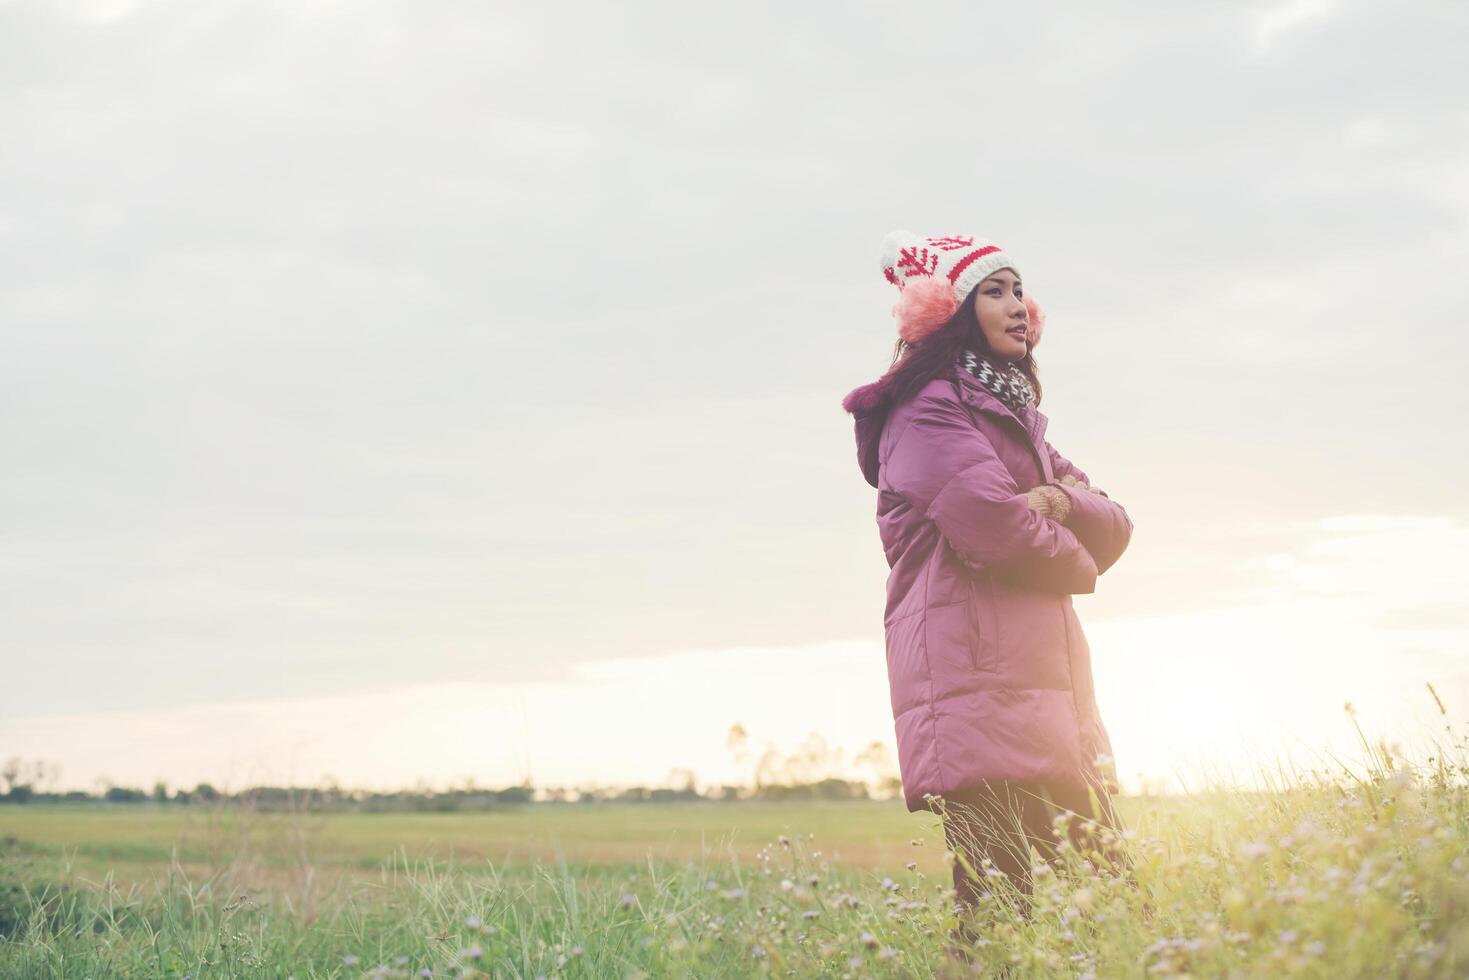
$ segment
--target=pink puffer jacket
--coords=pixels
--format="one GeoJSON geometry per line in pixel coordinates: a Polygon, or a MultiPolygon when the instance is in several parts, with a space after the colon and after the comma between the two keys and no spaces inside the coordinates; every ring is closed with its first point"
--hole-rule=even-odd
{"type": "Polygon", "coordinates": [[[890,570],[884,619],[888,669],[903,789],[909,811],[925,808],[925,794],[941,795],[982,779],[1115,779],[1109,738],[1095,701],[1089,649],[1070,595],[1094,592],[1097,578],[1117,561],[1129,543],[1133,525],[1124,508],[1106,495],[1058,483],[1067,473],[1088,484],[1087,476],[1043,439],[1048,419],[1034,407],[1019,417],[966,371],[956,368],[932,380],[907,402],[892,406],[886,379],[854,390],[842,403],[855,417],[858,461],[866,480],[878,489],[877,523],[890,570]],[[1072,502],[1063,524],[1028,507],[1026,491],[1045,482],[1060,486],[1072,502]]]}

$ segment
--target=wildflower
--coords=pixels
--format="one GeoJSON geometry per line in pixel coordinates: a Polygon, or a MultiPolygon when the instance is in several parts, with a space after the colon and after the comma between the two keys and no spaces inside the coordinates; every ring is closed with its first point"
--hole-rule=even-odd
{"type": "Polygon", "coordinates": [[[809,885],[813,887],[817,886],[820,882],[819,876],[813,873],[808,876],[807,880],[809,885]]]}
{"type": "Polygon", "coordinates": [[[882,880],[881,885],[884,890],[896,891],[899,887],[895,881],[890,877],[885,876],[882,880]]]}
{"type": "Polygon", "coordinates": [[[894,958],[897,954],[897,952],[892,946],[884,946],[877,954],[879,958],[885,960],[894,958]]]}
{"type": "Polygon", "coordinates": [[[782,847],[790,847],[790,842],[789,838],[784,835],[779,835],[777,839],[779,843],[782,847]]]}
{"type": "Polygon", "coordinates": [[[1268,853],[1270,848],[1268,843],[1260,841],[1253,841],[1242,844],[1240,850],[1244,856],[1251,859],[1260,857],[1268,853]]]}
{"type": "Polygon", "coordinates": [[[395,965],[401,966],[406,965],[409,961],[409,957],[405,955],[401,955],[394,958],[395,965]]]}
{"type": "Polygon", "coordinates": [[[423,978],[433,978],[433,972],[431,968],[425,967],[419,970],[416,975],[423,978]]]}
{"type": "Polygon", "coordinates": [[[630,893],[623,893],[620,898],[620,903],[622,907],[627,908],[633,906],[636,902],[636,897],[630,893]]]}
{"type": "Polygon", "coordinates": [[[751,952],[753,957],[757,958],[763,958],[768,954],[765,948],[762,944],[756,943],[751,952]]]}
{"type": "Polygon", "coordinates": [[[735,899],[743,897],[745,893],[743,889],[739,887],[735,887],[724,891],[721,893],[724,898],[731,899],[735,899]]]}
{"type": "Polygon", "coordinates": [[[470,959],[478,960],[482,958],[484,954],[484,950],[479,945],[473,945],[460,954],[470,959]]]}
{"type": "Polygon", "coordinates": [[[780,887],[782,891],[787,892],[791,891],[794,887],[794,883],[789,879],[783,879],[780,883],[780,887]]]}
{"type": "Polygon", "coordinates": [[[861,956],[853,956],[848,962],[849,969],[858,970],[862,968],[864,962],[861,956]]]}
{"type": "Polygon", "coordinates": [[[818,910],[807,910],[802,913],[802,918],[808,920],[817,918],[819,914],[818,910]]]}
{"type": "Polygon", "coordinates": [[[473,929],[481,927],[482,921],[479,916],[472,914],[466,917],[465,922],[466,926],[473,929]]]}
{"type": "Polygon", "coordinates": [[[906,865],[907,870],[912,871],[916,871],[917,867],[917,862],[908,862],[906,865]]]}
{"type": "Polygon", "coordinates": [[[1281,943],[1286,944],[1292,943],[1297,937],[1297,933],[1293,930],[1284,930],[1278,933],[1278,938],[1281,943]]]}
{"type": "Polygon", "coordinates": [[[349,954],[344,957],[343,962],[344,965],[349,967],[358,965],[360,962],[360,957],[354,954],[349,954]]]}
{"type": "Polygon", "coordinates": [[[1310,943],[1304,947],[1304,951],[1308,954],[1314,956],[1319,956],[1325,953],[1326,945],[1323,941],[1318,940],[1310,943]]]}
{"type": "Polygon", "coordinates": [[[861,943],[869,948],[876,948],[878,945],[878,940],[871,933],[863,931],[858,938],[861,943]]]}

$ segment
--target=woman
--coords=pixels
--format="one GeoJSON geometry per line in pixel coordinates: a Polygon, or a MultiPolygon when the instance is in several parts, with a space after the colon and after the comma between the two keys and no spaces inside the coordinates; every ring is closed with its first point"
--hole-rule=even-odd
{"type": "Polygon", "coordinates": [[[1105,829],[1120,831],[1110,799],[1116,788],[1110,741],[1095,701],[1088,646],[1070,596],[1090,592],[1128,546],[1133,526],[1127,513],[1048,443],[1034,356],[1045,318],[1025,292],[1017,266],[997,245],[969,236],[921,237],[902,231],[890,234],[882,247],[883,274],[901,291],[893,311],[899,334],[892,365],[878,381],[850,392],[842,406],[854,415],[859,466],[877,491],[877,523],[890,570],[884,619],[888,670],[905,801],[910,811],[931,807],[942,812],[960,908],[971,908],[987,895],[986,881],[997,873],[1009,877],[1028,910],[1030,845],[1054,860],[1061,825],[1082,853],[1099,851],[1104,867],[1121,863],[1105,829]]]}

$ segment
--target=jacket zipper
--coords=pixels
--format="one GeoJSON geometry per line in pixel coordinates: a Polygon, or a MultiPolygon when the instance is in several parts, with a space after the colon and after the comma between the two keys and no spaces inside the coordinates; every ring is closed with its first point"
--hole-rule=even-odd
{"type": "MultiPolygon", "coordinates": [[[[1057,611],[1061,618],[1066,652],[1069,688],[1080,744],[1087,756],[1081,760],[1083,765],[1089,768],[1093,767],[1096,754],[1096,744],[1088,727],[1083,721],[1075,685],[1075,668],[1069,623],[1065,615],[1064,598],[1057,596],[1057,611]]],[[[995,409],[979,404],[973,393],[961,390],[961,398],[978,410],[1012,424],[1023,434],[1023,441],[1030,449],[1037,462],[1042,477],[1046,479],[1049,468],[1047,460],[1043,460],[1030,433],[1021,420],[1012,413],[995,409]]]]}
{"type": "Polygon", "coordinates": [[[1047,460],[1043,460],[1040,452],[1036,447],[1033,439],[1021,421],[1012,414],[977,404],[969,394],[965,393],[962,397],[975,409],[1010,423],[1019,430],[1022,436],[1022,441],[1030,450],[1037,463],[1044,482],[1046,482],[1047,475],[1049,468],[1047,460]]]}

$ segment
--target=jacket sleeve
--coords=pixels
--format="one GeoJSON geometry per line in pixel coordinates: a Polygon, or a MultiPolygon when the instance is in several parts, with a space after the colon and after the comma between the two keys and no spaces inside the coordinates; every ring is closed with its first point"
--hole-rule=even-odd
{"type": "MultiPolygon", "coordinates": [[[[1071,507],[1063,524],[1074,532],[1094,558],[1099,576],[1112,566],[1121,556],[1128,546],[1133,529],[1133,525],[1125,509],[1103,492],[1095,492],[1055,483],[1070,499],[1071,507]]],[[[1050,456],[1054,475],[1058,478],[1069,475],[1084,483],[1091,484],[1086,474],[1046,442],[1045,446],[1050,456]]]]}
{"type": "Polygon", "coordinates": [[[1080,594],[1095,591],[1097,564],[1074,532],[1031,508],[987,438],[956,400],[925,399],[894,443],[883,465],[888,486],[932,521],[959,558],[976,571],[991,572],[1003,580],[1026,587],[1053,592],[1080,594]]]}

